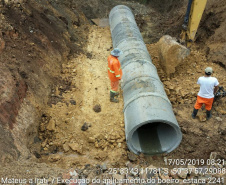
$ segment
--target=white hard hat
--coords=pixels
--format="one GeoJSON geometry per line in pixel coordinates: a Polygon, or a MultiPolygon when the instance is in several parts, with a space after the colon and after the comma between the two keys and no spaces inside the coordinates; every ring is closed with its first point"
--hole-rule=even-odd
{"type": "Polygon", "coordinates": [[[208,67],[205,69],[205,73],[209,75],[213,73],[213,69],[211,67],[208,67]]]}
{"type": "Polygon", "coordinates": [[[116,48],[111,51],[111,55],[118,57],[122,54],[124,53],[120,50],[121,49],[116,48]]]}

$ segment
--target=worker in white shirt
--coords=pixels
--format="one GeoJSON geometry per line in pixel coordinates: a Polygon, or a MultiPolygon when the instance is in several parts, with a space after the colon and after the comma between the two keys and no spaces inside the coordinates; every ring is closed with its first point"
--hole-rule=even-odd
{"type": "Polygon", "coordinates": [[[211,117],[211,110],[214,99],[214,95],[218,89],[219,82],[218,82],[217,78],[211,76],[213,72],[213,70],[211,67],[207,67],[205,70],[205,76],[199,77],[198,81],[196,83],[200,85],[200,89],[197,98],[192,115],[193,120],[195,118],[197,114],[199,109],[201,108],[203,104],[205,104],[206,114],[207,119],[208,121],[211,117]]]}

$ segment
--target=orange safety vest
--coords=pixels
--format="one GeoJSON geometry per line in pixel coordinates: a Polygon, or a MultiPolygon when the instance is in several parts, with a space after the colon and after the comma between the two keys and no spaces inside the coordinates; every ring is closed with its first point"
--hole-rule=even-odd
{"type": "Polygon", "coordinates": [[[109,79],[113,82],[120,80],[121,80],[122,76],[122,72],[120,63],[117,57],[115,57],[111,55],[108,58],[108,73],[109,79]]]}

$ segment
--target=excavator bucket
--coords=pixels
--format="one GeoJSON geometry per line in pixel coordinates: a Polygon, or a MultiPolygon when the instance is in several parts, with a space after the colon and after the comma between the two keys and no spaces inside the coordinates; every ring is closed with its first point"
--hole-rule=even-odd
{"type": "Polygon", "coordinates": [[[166,36],[161,37],[158,43],[158,49],[161,66],[168,76],[173,73],[175,72],[175,68],[190,54],[190,50],[186,47],[178,43],[175,39],[168,35],[164,35],[166,36]]]}

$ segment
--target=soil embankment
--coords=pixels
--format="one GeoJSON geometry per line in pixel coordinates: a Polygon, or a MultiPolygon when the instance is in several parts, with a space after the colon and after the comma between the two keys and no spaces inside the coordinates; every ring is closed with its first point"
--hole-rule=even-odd
{"type": "Polygon", "coordinates": [[[4,139],[1,140],[1,158],[0,162],[8,162],[16,159],[20,156],[30,156],[26,144],[34,140],[37,135],[37,130],[42,112],[47,104],[52,88],[57,84],[63,84],[62,92],[66,88],[65,84],[70,83],[69,81],[63,81],[60,76],[61,66],[67,59],[70,55],[82,52],[81,47],[85,44],[84,35],[81,30],[85,30],[85,25],[87,20],[81,12],[77,14],[62,4],[50,3],[46,1],[20,1],[16,2],[12,1],[7,2],[1,1],[1,20],[0,31],[1,45],[1,81],[0,132],[4,139]],[[83,27],[80,31],[79,27],[83,27]]]}

